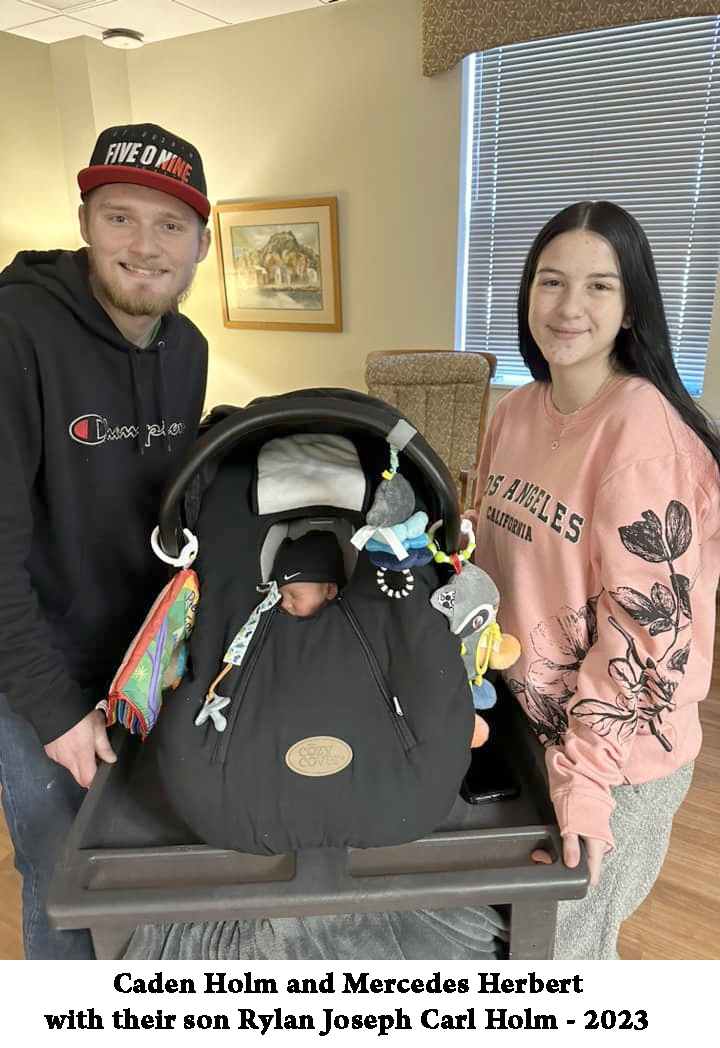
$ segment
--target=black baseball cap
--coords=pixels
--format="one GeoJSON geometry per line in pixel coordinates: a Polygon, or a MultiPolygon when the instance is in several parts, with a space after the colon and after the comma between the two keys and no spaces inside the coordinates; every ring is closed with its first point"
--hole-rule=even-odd
{"type": "Polygon", "coordinates": [[[312,530],[295,540],[286,538],[278,548],[273,567],[273,576],[279,587],[292,582],[334,582],[341,587],[345,581],[343,556],[335,535],[330,531],[312,530]]]}
{"type": "Polygon", "coordinates": [[[211,209],[200,154],[191,143],[154,124],[131,124],[111,127],[101,132],[98,138],[88,166],[80,171],[77,177],[82,196],[98,186],[117,183],[127,183],[140,185],[173,195],[189,205],[207,221],[211,209]]]}

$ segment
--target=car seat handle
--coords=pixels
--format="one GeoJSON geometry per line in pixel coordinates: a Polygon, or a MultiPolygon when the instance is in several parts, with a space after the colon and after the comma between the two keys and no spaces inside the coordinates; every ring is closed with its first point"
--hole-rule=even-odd
{"type": "MultiPolygon", "coordinates": [[[[220,458],[248,436],[267,434],[267,439],[278,435],[278,430],[289,433],[300,431],[313,432],[370,432],[386,439],[404,416],[385,402],[354,391],[336,390],[307,390],[257,400],[224,416],[204,432],[193,445],[186,460],[165,487],[158,515],[158,543],[168,558],[177,558],[183,543],[181,508],[186,489],[205,464],[220,458]]],[[[442,518],[445,549],[451,551],[459,549],[460,511],[455,484],[446,465],[422,436],[417,432],[406,444],[403,453],[422,473],[438,500],[438,516],[442,518]]]]}

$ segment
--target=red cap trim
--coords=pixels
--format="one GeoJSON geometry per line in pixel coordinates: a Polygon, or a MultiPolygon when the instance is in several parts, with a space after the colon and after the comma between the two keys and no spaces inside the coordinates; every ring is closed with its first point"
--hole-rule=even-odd
{"type": "Polygon", "coordinates": [[[79,171],[77,178],[82,195],[102,185],[121,183],[140,185],[172,195],[181,200],[198,212],[204,220],[208,219],[211,208],[209,200],[198,190],[173,178],[169,175],[134,167],[115,165],[95,165],[79,171]]]}

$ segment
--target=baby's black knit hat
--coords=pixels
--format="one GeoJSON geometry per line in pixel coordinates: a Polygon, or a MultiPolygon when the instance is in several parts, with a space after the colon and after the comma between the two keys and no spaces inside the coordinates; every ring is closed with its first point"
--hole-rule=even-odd
{"type": "Polygon", "coordinates": [[[295,540],[287,538],[282,542],[276,554],[273,569],[273,576],[279,587],[292,582],[335,582],[340,588],[345,582],[345,577],[343,556],[335,535],[329,531],[312,530],[295,540]]]}

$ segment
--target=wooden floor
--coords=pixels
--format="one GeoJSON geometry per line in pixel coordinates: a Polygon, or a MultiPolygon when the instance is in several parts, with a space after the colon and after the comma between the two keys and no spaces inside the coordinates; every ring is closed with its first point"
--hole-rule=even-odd
{"type": "Polygon", "coordinates": [[[23,959],[20,911],[20,880],[14,869],[13,862],[13,853],[3,818],[0,811],[0,959],[23,959]]]}
{"type": "MultiPolygon", "coordinates": [[[[696,769],[692,788],[675,821],[668,858],[659,879],[647,900],[623,927],[619,947],[620,955],[625,959],[720,959],[720,665],[720,626],[716,638],[716,655],[711,693],[701,707],[705,741],[696,769]]],[[[20,911],[20,882],[12,863],[12,848],[0,813],[0,959],[19,959],[23,958],[20,911]]]]}

